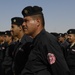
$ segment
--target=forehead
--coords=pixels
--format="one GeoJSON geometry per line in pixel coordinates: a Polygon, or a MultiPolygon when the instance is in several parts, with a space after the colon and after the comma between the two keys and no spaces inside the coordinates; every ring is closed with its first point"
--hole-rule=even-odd
{"type": "Polygon", "coordinates": [[[11,24],[11,26],[18,26],[15,24],[11,24]]]}
{"type": "Polygon", "coordinates": [[[74,36],[75,34],[68,34],[68,36],[74,36]]]}
{"type": "Polygon", "coordinates": [[[23,18],[24,20],[31,19],[33,18],[31,16],[27,16],[23,18]]]}
{"type": "Polygon", "coordinates": [[[11,24],[11,27],[17,27],[19,26],[15,24],[11,24]]]}
{"type": "Polygon", "coordinates": [[[5,35],[6,38],[8,35],[5,35]]]}

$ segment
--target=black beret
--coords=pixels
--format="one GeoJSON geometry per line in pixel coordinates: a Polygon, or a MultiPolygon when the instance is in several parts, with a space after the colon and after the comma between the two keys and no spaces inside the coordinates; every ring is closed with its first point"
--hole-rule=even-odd
{"type": "Polygon", "coordinates": [[[66,35],[62,33],[60,33],[59,32],[58,37],[64,37],[66,35]]]}
{"type": "Polygon", "coordinates": [[[58,35],[59,34],[55,32],[51,32],[51,34],[57,37],[58,35]]]}
{"type": "Polygon", "coordinates": [[[64,35],[67,35],[67,33],[64,33],[64,35]]]}
{"type": "Polygon", "coordinates": [[[11,36],[11,31],[5,31],[5,35],[11,36]]]}
{"type": "Polygon", "coordinates": [[[11,19],[11,24],[15,24],[20,26],[21,24],[22,26],[23,20],[24,22],[23,18],[19,17],[14,17],[12,18],[11,19]]]}
{"type": "Polygon", "coordinates": [[[25,16],[29,16],[33,15],[42,14],[42,8],[38,6],[32,6],[34,7],[30,6],[25,7],[22,11],[22,14],[25,18],[25,16]]]}
{"type": "Polygon", "coordinates": [[[0,32],[0,36],[4,35],[5,33],[6,32],[2,31],[0,32]]]}
{"type": "Polygon", "coordinates": [[[66,32],[69,34],[75,34],[75,29],[70,29],[66,32]]]}

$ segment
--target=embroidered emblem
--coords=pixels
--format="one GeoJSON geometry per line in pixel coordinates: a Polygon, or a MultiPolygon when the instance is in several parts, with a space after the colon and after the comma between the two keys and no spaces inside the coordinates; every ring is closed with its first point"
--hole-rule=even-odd
{"type": "Polygon", "coordinates": [[[16,19],[14,19],[13,22],[16,22],[16,19]]]}
{"type": "Polygon", "coordinates": [[[48,53],[47,57],[48,61],[50,64],[54,64],[56,60],[56,58],[54,54],[52,53],[48,53]]]}
{"type": "Polygon", "coordinates": [[[28,11],[26,10],[23,11],[27,14],[28,14],[28,11]]]}

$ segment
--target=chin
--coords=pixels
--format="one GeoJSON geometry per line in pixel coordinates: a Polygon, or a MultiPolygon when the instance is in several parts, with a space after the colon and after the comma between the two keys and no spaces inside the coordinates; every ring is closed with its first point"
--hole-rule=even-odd
{"type": "Polygon", "coordinates": [[[29,33],[25,31],[26,32],[24,32],[27,36],[29,33]]]}

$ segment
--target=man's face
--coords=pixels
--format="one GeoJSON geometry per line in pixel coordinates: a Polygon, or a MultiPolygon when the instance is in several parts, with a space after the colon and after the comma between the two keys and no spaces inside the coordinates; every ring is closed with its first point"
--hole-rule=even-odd
{"type": "Polygon", "coordinates": [[[22,27],[23,25],[23,29],[25,33],[26,34],[31,36],[35,35],[37,28],[37,21],[31,17],[29,16],[25,17],[24,16],[24,21],[22,27]]]}
{"type": "Polygon", "coordinates": [[[75,34],[68,34],[68,41],[71,43],[75,42],[75,34]]]}
{"type": "Polygon", "coordinates": [[[9,42],[11,38],[12,37],[10,37],[7,35],[5,35],[5,42],[9,42]]]}
{"type": "Polygon", "coordinates": [[[4,36],[1,35],[0,38],[0,42],[3,42],[4,40],[4,36]]]}
{"type": "Polygon", "coordinates": [[[18,35],[20,31],[20,27],[14,24],[12,24],[11,29],[11,33],[13,37],[14,35],[14,37],[18,35]]]}
{"type": "Polygon", "coordinates": [[[58,42],[61,42],[62,43],[65,38],[61,36],[61,37],[58,38],[58,42]]]}

